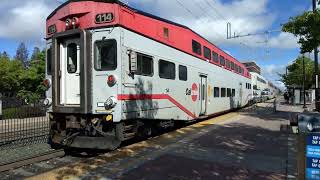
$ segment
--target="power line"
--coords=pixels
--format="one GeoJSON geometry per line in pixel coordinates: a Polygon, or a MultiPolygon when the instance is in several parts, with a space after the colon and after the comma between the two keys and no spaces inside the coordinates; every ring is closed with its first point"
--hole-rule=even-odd
{"type": "MultiPolygon", "coordinates": [[[[219,21],[219,19],[217,19],[209,14],[208,11],[201,6],[195,2],[193,3],[197,6],[199,6],[197,7],[205,13],[202,13],[203,15],[213,19],[215,21],[219,21]]],[[[217,33],[217,34],[220,38],[224,39],[223,35],[222,35],[216,31],[217,30],[212,29],[213,31],[217,33]]]]}
{"type": "MultiPolygon", "coordinates": [[[[197,19],[200,19],[198,20],[205,21],[199,17],[199,16],[195,14],[188,8],[182,3],[178,0],[175,0],[179,5],[194,17],[197,19]]],[[[217,33],[217,34],[220,38],[224,39],[224,37],[216,31],[213,29],[212,29],[213,31],[217,33]]],[[[197,4],[195,2],[195,6],[196,4],[202,11],[207,12],[206,10],[197,4]]],[[[206,21],[205,23],[207,23],[206,21]]]]}
{"type": "Polygon", "coordinates": [[[209,6],[214,10],[216,11],[213,11],[217,13],[215,14],[217,14],[223,19],[226,21],[229,21],[216,9],[218,8],[216,8],[210,4],[207,0],[205,0],[206,4],[208,4],[208,6],[209,6]]]}
{"type": "Polygon", "coordinates": [[[175,0],[178,4],[188,12],[193,16],[197,18],[199,18],[199,16],[195,15],[192,11],[183,5],[179,0],[175,0]]]}

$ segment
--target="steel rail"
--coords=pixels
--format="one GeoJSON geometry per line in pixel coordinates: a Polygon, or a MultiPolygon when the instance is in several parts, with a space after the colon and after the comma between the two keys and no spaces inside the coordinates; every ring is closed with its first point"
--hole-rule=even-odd
{"type": "Polygon", "coordinates": [[[55,150],[53,151],[44,153],[31,157],[22,159],[18,161],[1,164],[0,165],[0,172],[9,171],[7,170],[14,169],[27,165],[39,162],[51,159],[65,156],[65,151],[63,150],[55,150]]]}

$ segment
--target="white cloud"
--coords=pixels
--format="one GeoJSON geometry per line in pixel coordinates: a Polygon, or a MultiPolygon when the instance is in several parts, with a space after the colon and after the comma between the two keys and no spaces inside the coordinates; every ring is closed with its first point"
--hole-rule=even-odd
{"type": "Polygon", "coordinates": [[[284,84],[283,83],[278,80],[280,80],[280,76],[277,74],[283,74],[285,73],[286,65],[279,65],[272,64],[268,65],[262,66],[262,74],[266,79],[270,81],[274,84],[278,86],[276,87],[283,88],[284,86],[284,84]]]}
{"type": "Polygon", "coordinates": [[[58,4],[57,2],[50,0],[31,0],[27,1],[15,0],[2,0],[0,3],[0,7],[4,7],[7,9],[4,14],[4,11],[0,12],[0,38],[12,39],[15,40],[33,42],[38,42],[45,37],[45,24],[46,18],[49,14],[58,4]]]}
{"type": "Polygon", "coordinates": [[[271,47],[280,48],[299,48],[299,46],[297,42],[299,40],[294,35],[287,33],[281,32],[278,36],[274,37],[269,40],[269,43],[271,47]]]}

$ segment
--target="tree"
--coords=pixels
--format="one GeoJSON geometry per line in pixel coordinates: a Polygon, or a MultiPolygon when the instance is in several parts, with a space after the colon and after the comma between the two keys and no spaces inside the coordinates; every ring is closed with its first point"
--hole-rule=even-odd
{"type": "Polygon", "coordinates": [[[20,77],[21,86],[18,92],[18,96],[23,99],[27,100],[29,102],[35,102],[39,100],[43,97],[46,90],[43,84],[42,85],[43,80],[45,77],[45,52],[44,50],[42,51],[36,52],[33,59],[31,59],[29,68],[25,70],[25,71],[20,77]]]}
{"type": "Polygon", "coordinates": [[[39,55],[40,51],[41,50],[37,47],[34,47],[33,52],[31,58],[31,60],[34,60],[38,58],[37,56],[39,55]]]}
{"type": "MultiPolygon", "coordinates": [[[[280,74],[282,82],[287,86],[294,86],[292,85],[298,86],[302,86],[303,84],[303,57],[301,56],[299,56],[294,62],[293,64],[287,67],[288,69],[288,74],[280,74]]],[[[314,65],[313,61],[309,58],[308,57],[304,57],[305,62],[305,70],[306,78],[305,85],[306,89],[308,89],[312,87],[313,83],[313,79],[314,65]]]]}
{"type": "Polygon", "coordinates": [[[11,59],[10,58],[7,52],[5,51],[1,53],[0,54],[0,61],[2,58],[2,60],[6,59],[7,60],[11,59]]]}
{"type": "Polygon", "coordinates": [[[20,61],[16,60],[11,60],[3,58],[1,59],[0,60],[0,92],[10,92],[14,93],[18,91],[20,88],[20,77],[22,73],[23,75],[24,70],[23,66],[20,61]]]}
{"type": "Polygon", "coordinates": [[[320,10],[317,10],[315,13],[311,11],[306,12],[301,15],[294,17],[289,18],[291,19],[287,23],[283,25],[282,30],[282,31],[291,33],[298,37],[299,39],[298,43],[301,44],[301,53],[311,52],[312,51],[316,48],[320,46],[320,33],[319,29],[320,25],[320,10]]]}
{"type": "Polygon", "coordinates": [[[20,43],[20,44],[17,49],[15,59],[20,61],[24,66],[25,67],[29,66],[28,65],[28,50],[25,44],[24,43],[20,43]]]}

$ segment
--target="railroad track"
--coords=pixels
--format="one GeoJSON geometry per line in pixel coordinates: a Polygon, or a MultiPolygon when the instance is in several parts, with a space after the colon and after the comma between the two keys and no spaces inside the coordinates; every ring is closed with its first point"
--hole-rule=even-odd
{"type": "Polygon", "coordinates": [[[11,169],[15,169],[20,167],[38,162],[45,161],[51,159],[65,156],[65,151],[63,150],[53,150],[53,151],[40,154],[36,156],[30,157],[23,159],[19,160],[19,161],[2,164],[0,164],[0,172],[2,172],[7,171],[11,169]]]}

